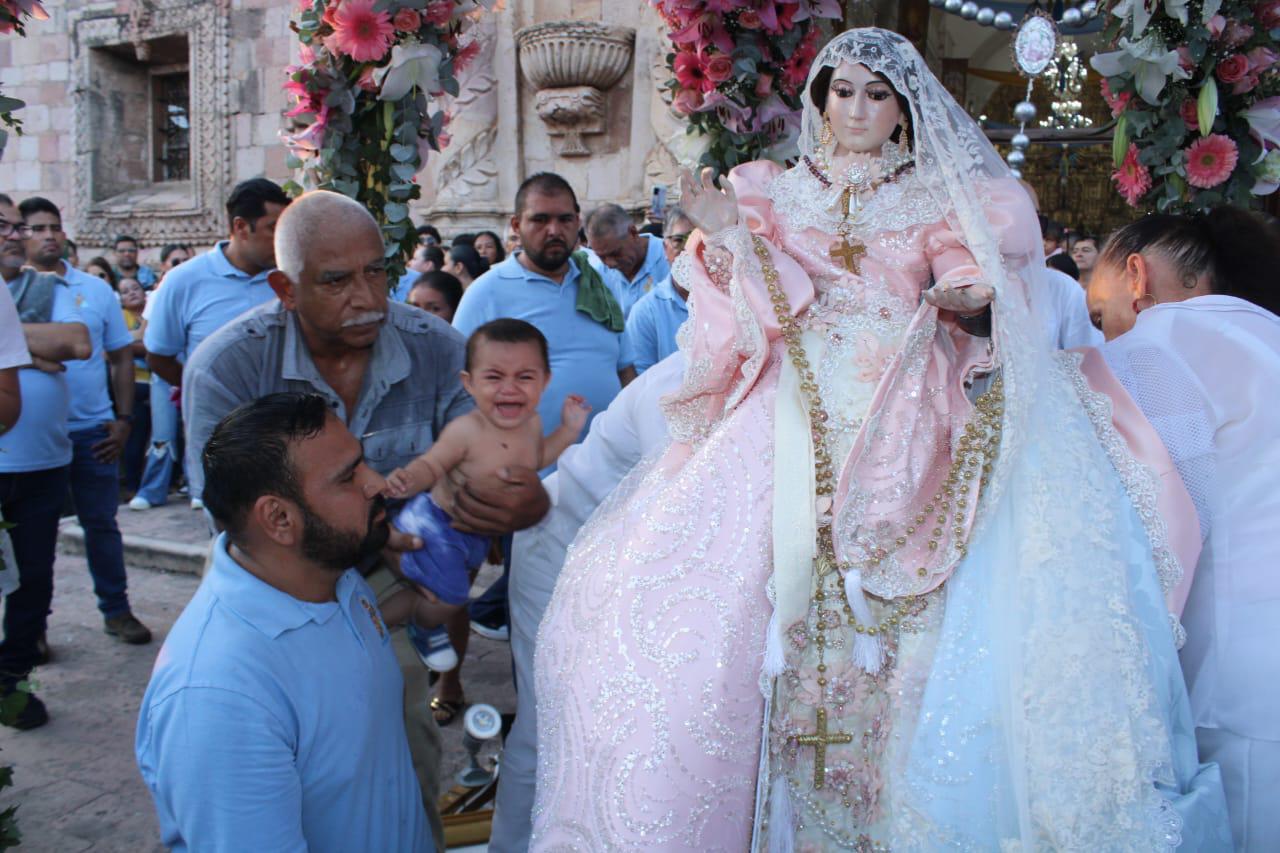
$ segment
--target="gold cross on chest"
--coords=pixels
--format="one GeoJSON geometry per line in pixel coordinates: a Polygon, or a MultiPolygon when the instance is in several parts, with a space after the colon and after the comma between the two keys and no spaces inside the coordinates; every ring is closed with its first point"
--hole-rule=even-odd
{"type": "Polygon", "coordinates": [[[868,253],[865,246],[859,243],[850,243],[847,236],[841,236],[839,242],[829,250],[829,255],[833,260],[840,261],[851,273],[860,274],[860,259],[868,253]]]}
{"type": "Polygon", "coordinates": [[[847,744],[852,742],[852,735],[847,733],[840,733],[828,734],[827,727],[827,713],[825,708],[819,707],[816,712],[816,733],[796,736],[796,742],[802,746],[811,746],[815,748],[814,769],[814,789],[820,789],[824,787],[826,768],[826,747],[830,744],[847,744]]]}

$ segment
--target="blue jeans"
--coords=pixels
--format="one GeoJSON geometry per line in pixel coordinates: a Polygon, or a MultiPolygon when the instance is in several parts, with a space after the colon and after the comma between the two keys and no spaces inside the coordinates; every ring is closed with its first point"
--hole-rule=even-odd
{"type": "Polygon", "coordinates": [[[19,571],[20,588],[6,597],[3,620],[4,638],[0,645],[0,680],[9,681],[25,677],[38,662],[37,640],[45,633],[53,592],[53,568],[60,511],[66,496],[70,468],[64,467],[29,472],[0,473],[0,509],[6,521],[14,525],[9,531],[19,571]]]}
{"type": "Polygon", "coordinates": [[[70,469],[70,485],[77,516],[85,537],[85,552],[100,610],[107,619],[128,613],[127,582],[122,540],[116,519],[119,496],[118,468],[116,463],[102,463],[93,458],[92,446],[107,437],[107,431],[103,425],[70,432],[73,448],[73,459],[70,469]]]}
{"type": "Polygon", "coordinates": [[[150,400],[150,382],[135,382],[134,422],[124,451],[122,462],[125,488],[136,493],[140,488],[151,435],[150,400]]]}
{"type": "Polygon", "coordinates": [[[171,385],[153,374],[150,391],[151,415],[151,441],[146,456],[146,464],[137,494],[155,507],[166,503],[175,465],[178,459],[177,440],[179,417],[178,410],[170,400],[171,385]]]}

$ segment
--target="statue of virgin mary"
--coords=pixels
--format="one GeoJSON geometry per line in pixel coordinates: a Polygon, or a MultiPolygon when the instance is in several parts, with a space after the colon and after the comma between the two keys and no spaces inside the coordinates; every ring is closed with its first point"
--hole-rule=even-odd
{"type": "Polygon", "coordinates": [[[532,848],[604,850],[1150,850],[1230,844],[1217,767],[1198,765],[1178,657],[1177,611],[1187,588],[1166,522],[1191,505],[1130,454],[1111,422],[1107,399],[1090,388],[1075,357],[1048,351],[1030,305],[1044,262],[1035,212],[997,153],[904,38],[882,29],[858,29],[837,36],[817,57],[805,88],[799,162],[788,170],[762,161],[735,168],[724,187],[686,177],[681,204],[700,229],[672,271],[692,297],[679,342],[688,364],[680,391],[663,400],[672,443],[633,472],[585,526],[571,549],[538,635],[538,772],[532,848]]]}

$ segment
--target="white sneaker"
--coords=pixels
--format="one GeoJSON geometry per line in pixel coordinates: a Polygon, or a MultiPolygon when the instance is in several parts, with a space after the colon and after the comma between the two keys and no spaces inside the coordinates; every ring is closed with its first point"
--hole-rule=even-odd
{"type": "Polygon", "coordinates": [[[152,504],[144,498],[140,496],[134,496],[129,502],[128,506],[130,510],[139,511],[147,510],[152,508],[152,504]]]}
{"type": "Polygon", "coordinates": [[[202,500],[198,498],[190,500],[190,506],[193,511],[200,511],[204,509],[204,504],[202,500]]]}
{"type": "Polygon", "coordinates": [[[503,642],[509,642],[510,638],[509,633],[509,628],[506,624],[493,628],[476,621],[471,621],[470,625],[472,631],[481,636],[494,641],[503,642]]]}

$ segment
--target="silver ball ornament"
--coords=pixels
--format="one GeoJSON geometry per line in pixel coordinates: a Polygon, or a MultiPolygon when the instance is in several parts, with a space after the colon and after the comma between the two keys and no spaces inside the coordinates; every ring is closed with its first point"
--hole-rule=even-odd
{"type": "Polygon", "coordinates": [[[1024,124],[1031,122],[1036,116],[1036,108],[1034,104],[1028,101],[1022,101],[1017,104],[1014,109],[1014,118],[1021,123],[1024,124]]]}
{"type": "Polygon", "coordinates": [[[996,13],[989,7],[984,7],[977,12],[976,21],[981,25],[988,26],[992,25],[996,13]]]}
{"type": "Polygon", "coordinates": [[[1062,17],[1062,22],[1065,26],[1072,27],[1077,27],[1081,25],[1083,21],[1083,17],[1080,9],[1075,7],[1064,10],[1062,17]]]}
{"type": "Polygon", "coordinates": [[[1021,171],[1015,168],[1011,168],[1010,173],[1012,177],[1019,180],[1023,178],[1021,171]]]}
{"type": "Polygon", "coordinates": [[[1011,138],[1011,146],[1018,151],[1023,151],[1030,146],[1031,141],[1028,135],[1020,131],[1011,138]]]}
{"type": "Polygon", "coordinates": [[[994,20],[994,24],[997,29],[1004,30],[1012,29],[1014,25],[1013,17],[1008,11],[1001,11],[996,14],[994,20]]]}
{"type": "Polygon", "coordinates": [[[972,0],[965,0],[961,7],[960,13],[961,17],[967,20],[972,20],[976,17],[979,10],[977,3],[972,0]]]}
{"type": "Polygon", "coordinates": [[[945,0],[944,5],[945,10],[950,13],[958,13],[964,0],[945,0]]]}
{"type": "Polygon", "coordinates": [[[1016,168],[1020,167],[1026,162],[1026,156],[1022,151],[1014,150],[1009,153],[1006,159],[1007,162],[1011,167],[1016,168]]]}

